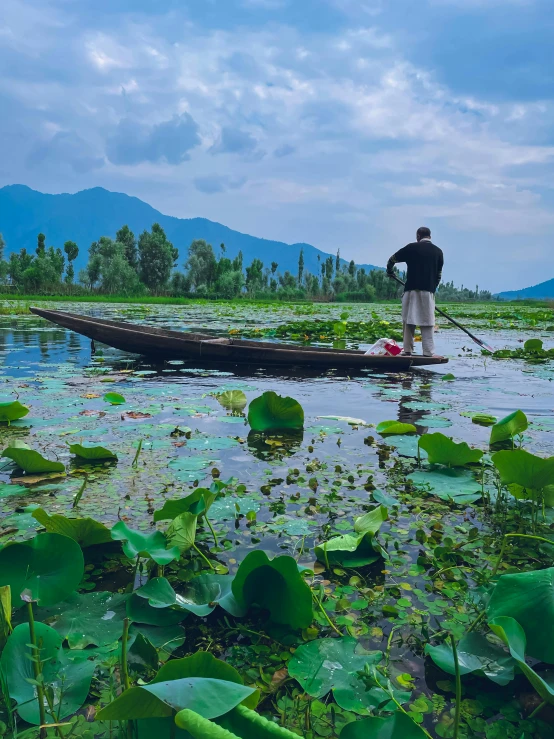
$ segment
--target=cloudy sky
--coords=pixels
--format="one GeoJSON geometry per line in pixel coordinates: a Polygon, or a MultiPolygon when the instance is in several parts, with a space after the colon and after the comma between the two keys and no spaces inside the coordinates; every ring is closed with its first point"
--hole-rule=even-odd
{"type": "Polygon", "coordinates": [[[389,254],[412,239],[417,225],[430,225],[435,241],[445,250],[447,280],[499,290],[523,287],[554,277],[554,85],[552,0],[160,0],[1,0],[0,9],[0,185],[21,183],[46,192],[73,192],[96,185],[137,196],[163,212],[182,217],[203,216],[251,234],[291,242],[305,241],[361,262],[384,264],[389,254]]]}

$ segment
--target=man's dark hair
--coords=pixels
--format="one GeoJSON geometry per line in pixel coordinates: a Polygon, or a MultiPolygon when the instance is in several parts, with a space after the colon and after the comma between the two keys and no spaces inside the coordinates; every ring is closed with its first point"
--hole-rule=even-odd
{"type": "Polygon", "coordinates": [[[431,230],[427,227],[419,227],[417,231],[417,239],[420,240],[424,238],[430,238],[431,236],[431,230]]]}

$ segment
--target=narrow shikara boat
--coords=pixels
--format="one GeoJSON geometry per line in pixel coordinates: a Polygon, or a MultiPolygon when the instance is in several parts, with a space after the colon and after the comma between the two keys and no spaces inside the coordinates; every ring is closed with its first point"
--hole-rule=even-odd
{"type": "Polygon", "coordinates": [[[47,310],[31,307],[31,312],[60,326],[72,330],[93,340],[121,350],[160,360],[169,359],[201,359],[218,362],[262,365],[302,366],[334,368],[372,368],[399,371],[421,366],[447,363],[448,359],[443,357],[403,356],[370,356],[359,350],[347,350],[224,337],[218,338],[205,334],[167,330],[147,325],[138,325],[126,322],[100,319],[57,310],[47,310]]]}

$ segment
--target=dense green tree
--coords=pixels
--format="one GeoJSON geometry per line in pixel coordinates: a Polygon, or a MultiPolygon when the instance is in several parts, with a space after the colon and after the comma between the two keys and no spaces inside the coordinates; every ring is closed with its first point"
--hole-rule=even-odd
{"type": "Polygon", "coordinates": [[[37,238],[37,242],[36,255],[40,257],[45,255],[45,249],[46,251],[45,242],[46,237],[43,233],[39,233],[37,238]]]}
{"type": "Polygon", "coordinates": [[[304,255],[303,248],[300,249],[298,264],[298,286],[300,287],[302,283],[304,268],[304,255]]]}
{"type": "Polygon", "coordinates": [[[65,278],[65,282],[68,284],[72,284],[74,279],[74,272],[73,261],[78,257],[79,249],[76,243],[72,241],[66,241],[64,244],[64,250],[67,256],[68,263],[65,278]]]}
{"type": "Polygon", "coordinates": [[[6,246],[2,233],[0,233],[0,282],[4,283],[8,274],[8,262],[4,260],[5,244],[6,246]]]}
{"type": "Polygon", "coordinates": [[[246,267],[246,279],[245,281],[248,292],[252,295],[263,287],[264,277],[263,271],[264,265],[260,259],[254,258],[250,266],[246,267]]]}
{"type": "Polygon", "coordinates": [[[175,262],[178,257],[178,251],[168,239],[162,227],[154,222],[151,232],[145,231],[140,235],[138,244],[140,279],[153,293],[163,290],[167,285],[175,262]]]}
{"type": "Polygon", "coordinates": [[[218,274],[218,263],[215,257],[212,246],[204,240],[196,240],[191,243],[188,252],[188,256],[185,266],[192,287],[197,291],[205,291],[210,289],[216,281],[218,274]]]}
{"type": "Polygon", "coordinates": [[[337,275],[340,271],[341,262],[340,261],[340,249],[338,249],[336,254],[335,267],[335,271],[337,275]]]}
{"type": "Polygon", "coordinates": [[[134,233],[129,229],[128,225],[125,225],[116,232],[116,241],[124,246],[124,255],[129,265],[137,272],[139,266],[137,246],[137,242],[134,233]]]}
{"type": "Polygon", "coordinates": [[[278,263],[274,261],[272,261],[271,264],[271,274],[274,276],[278,267],[278,263]]]}
{"type": "Polygon", "coordinates": [[[233,261],[233,270],[236,271],[241,271],[242,273],[243,267],[243,254],[241,250],[240,249],[237,255],[233,261]]]}

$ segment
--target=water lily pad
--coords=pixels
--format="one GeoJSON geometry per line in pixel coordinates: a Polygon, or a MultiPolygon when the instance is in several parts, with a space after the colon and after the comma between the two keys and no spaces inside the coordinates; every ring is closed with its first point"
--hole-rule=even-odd
{"type": "Polygon", "coordinates": [[[341,739],[424,739],[427,735],[408,715],[399,711],[397,711],[391,715],[385,718],[375,717],[366,718],[359,721],[351,722],[346,725],[341,733],[341,739]]]}
{"type": "Polygon", "coordinates": [[[528,427],[528,421],[526,415],[520,409],[503,418],[491,428],[490,443],[491,445],[509,440],[515,436],[524,432],[528,427]]]}
{"type": "Polygon", "coordinates": [[[492,460],[499,473],[503,484],[515,484],[524,488],[540,491],[554,484],[554,457],[542,458],[520,449],[514,450],[504,450],[493,454],[492,460]]]}
{"type": "Polygon", "coordinates": [[[0,586],[10,585],[12,593],[12,601],[15,608],[22,606],[21,593],[25,590],[30,591],[32,599],[40,605],[51,605],[66,598],[71,592],[77,588],[84,574],[84,561],[81,549],[73,539],[57,534],[45,533],[25,542],[5,545],[0,551],[0,586]]]}
{"type": "Polygon", "coordinates": [[[384,421],[378,424],[376,428],[377,433],[383,435],[399,435],[416,433],[416,428],[413,424],[398,422],[400,421],[389,420],[391,421],[384,421]]]}
{"type": "MultiPolygon", "coordinates": [[[[501,647],[488,641],[486,637],[474,632],[470,632],[461,639],[457,646],[457,650],[460,672],[461,676],[474,673],[478,676],[483,676],[502,686],[507,685],[514,677],[514,659],[501,647]]],[[[452,648],[449,642],[438,646],[427,645],[425,651],[432,659],[435,664],[450,675],[456,675],[455,663],[452,648]]]]}
{"type": "Polygon", "coordinates": [[[214,464],[213,460],[202,457],[188,457],[182,456],[170,461],[168,466],[179,480],[186,481],[193,481],[199,478],[198,473],[207,468],[210,464],[214,464]]]}
{"type": "Polygon", "coordinates": [[[64,472],[66,467],[61,463],[52,461],[45,458],[38,452],[34,450],[16,447],[12,447],[5,448],[1,456],[13,460],[18,467],[28,474],[35,474],[51,472],[64,472]]]}
{"type": "Polygon", "coordinates": [[[310,589],[299,573],[297,564],[293,557],[283,555],[270,559],[262,550],[256,550],[249,553],[239,566],[232,584],[232,591],[240,608],[247,608],[254,603],[268,610],[271,618],[274,622],[288,625],[294,628],[306,628],[311,624],[313,616],[312,609],[312,597],[310,589]]]}
{"type": "Polygon", "coordinates": [[[446,468],[448,469],[416,470],[407,477],[417,486],[430,487],[432,494],[446,501],[450,501],[461,505],[470,504],[480,499],[482,494],[481,484],[473,476],[471,471],[458,468],[446,468]]]}
{"type": "Polygon", "coordinates": [[[184,512],[178,516],[173,520],[168,528],[166,534],[169,547],[177,547],[180,553],[182,554],[190,550],[194,544],[196,535],[197,519],[197,515],[189,512],[184,512]]]}
{"type": "Polygon", "coordinates": [[[183,593],[176,594],[166,578],[155,578],[140,589],[136,591],[137,595],[148,599],[149,604],[154,607],[166,607],[175,605],[196,615],[202,617],[209,615],[219,605],[234,616],[244,616],[247,609],[239,606],[232,592],[233,575],[202,574],[194,578],[187,583],[183,593]]]}
{"type": "Polygon", "coordinates": [[[101,446],[86,447],[80,444],[72,444],[69,448],[71,453],[83,459],[91,461],[117,460],[117,455],[105,448],[101,446]]]}
{"type": "Polygon", "coordinates": [[[438,432],[420,437],[419,446],[428,453],[429,462],[433,464],[440,464],[452,467],[462,467],[468,464],[479,462],[484,453],[481,450],[471,449],[466,442],[456,443],[450,438],[438,432]]]}
{"type": "Polygon", "coordinates": [[[363,649],[355,638],[350,637],[322,638],[300,645],[288,664],[289,675],[297,680],[307,694],[315,698],[321,698],[331,691],[337,703],[341,708],[359,713],[365,713],[370,705],[366,699],[367,690],[364,683],[359,677],[358,673],[363,670],[367,664],[377,664],[382,658],[382,652],[368,652],[363,649]]]}
{"type": "Polygon", "coordinates": [[[3,498],[9,497],[13,495],[19,495],[23,494],[27,492],[27,488],[21,485],[6,483],[0,483],[0,499],[3,498]]]}
{"type": "Polygon", "coordinates": [[[248,421],[253,431],[263,432],[271,430],[302,429],[304,425],[304,412],[302,406],[293,398],[280,396],[272,391],[268,391],[251,402],[248,411],[248,421]]]}
{"type": "Polygon", "coordinates": [[[127,595],[107,592],[93,592],[84,594],[72,593],[67,599],[52,606],[37,609],[36,618],[47,622],[67,642],[72,649],[85,649],[88,645],[104,646],[112,643],[121,637],[123,630],[123,620],[126,615],[126,605],[127,595]]]}
{"type": "Polygon", "coordinates": [[[124,521],[120,521],[111,528],[111,537],[115,540],[123,541],[123,550],[130,559],[134,559],[137,557],[149,557],[155,561],[158,565],[165,565],[180,557],[179,549],[175,546],[166,549],[166,539],[162,533],[158,531],[148,534],[143,534],[142,532],[130,529],[124,521]]]}
{"type": "Polygon", "coordinates": [[[10,423],[24,417],[29,413],[29,409],[16,400],[17,401],[8,401],[0,402],[0,423],[10,423]]]}
{"type": "Polygon", "coordinates": [[[187,441],[187,448],[209,451],[216,450],[227,449],[239,446],[239,442],[233,438],[227,437],[218,437],[206,435],[203,435],[187,441]]]}
{"type": "Polygon", "coordinates": [[[112,405],[121,405],[125,403],[125,398],[121,395],[115,392],[109,392],[104,395],[103,399],[112,405]]]}
{"type": "Polygon", "coordinates": [[[429,415],[417,420],[417,425],[428,428],[446,428],[452,426],[452,423],[449,419],[438,416],[433,416],[429,415]]]}
{"type": "Polygon", "coordinates": [[[74,540],[83,548],[106,543],[112,540],[111,531],[103,524],[91,518],[68,518],[59,514],[48,515],[42,508],[37,508],[32,515],[49,533],[54,533],[69,537],[74,540]]]}
{"type": "Polygon", "coordinates": [[[243,391],[238,389],[232,389],[230,390],[226,390],[216,395],[218,402],[225,408],[229,410],[243,410],[247,404],[247,398],[243,391]]]}
{"type": "MultiPolygon", "coordinates": [[[[395,448],[397,452],[400,456],[418,458],[419,439],[415,436],[406,435],[396,436],[395,435],[386,438],[386,444],[395,448]]],[[[428,455],[426,451],[422,449],[419,450],[419,455],[421,459],[426,459],[428,455]]]]}

